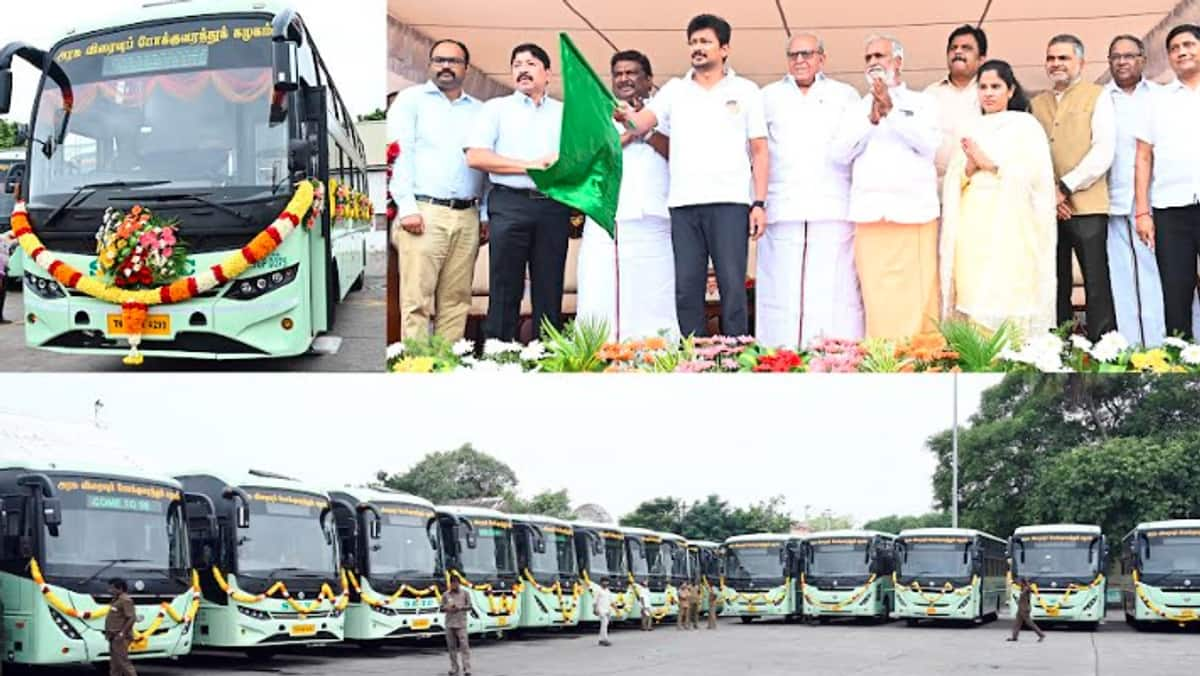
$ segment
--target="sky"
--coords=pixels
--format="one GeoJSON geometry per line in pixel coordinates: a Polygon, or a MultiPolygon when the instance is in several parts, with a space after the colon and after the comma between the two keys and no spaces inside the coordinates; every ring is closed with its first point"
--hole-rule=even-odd
{"type": "MultiPolygon", "coordinates": [[[[516,472],[522,496],[566,487],[574,505],[597,502],[616,518],[631,511],[643,500],[671,494],[693,502],[715,492],[737,507],[782,494],[795,518],[824,512],[852,516],[857,523],[893,513],[924,513],[932,508],[931,476],[936,464],[924,441],[952,424],[952,376],[811,375],[795,377],[751,376],[495,376],[491,375],[391,376],[372,374],[121,374],[0,374],[0,413],[35,416],[34,425],[93,425],[98,398],[102,433],[148,470],[168,473],[215,467],[265,469],[320,483],[327,488],[372,481],[377,471],[402,472],[430,451],[454,449],[467,442],[507,463],[516,472]]],[[[976,409],[983,390],[999,382],[1000,375],[958,376],[959,420],[964,423],[976,409]]]]}
{"type": "MultiPolygon", "coordinates": [[[[352,114],[364,114],[386,105],[386,18],[384,0],[290,0],[289,4],[299,12],[308,26],[336,85],[352,114]]],[[[0,46],[19,39],[41,49],[48,49],[74,25],[108,16],[122,16],[146,3],[146,0],[37,0],[31,3],[6,0],[0,27],[0,46]]],[[[28,123],[39,73],[21,59],[13,59],[14,89],[11,112],[4,119],[28,123]]]]}

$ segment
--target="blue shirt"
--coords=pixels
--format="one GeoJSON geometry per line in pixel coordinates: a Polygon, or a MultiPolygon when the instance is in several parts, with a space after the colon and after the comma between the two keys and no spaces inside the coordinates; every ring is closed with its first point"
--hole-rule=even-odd
{"type": "Polygon", "coordinates": [[[467,167],[464,151],[468,135],[474,127],[483,107],[483,103],[465,93],[452,102],[430,81],[422,85],[408,88],[397,96],[388,115],[389,138],[398,141],[400,151],[389,187],[400,218],[418,213],[414,196],[422,195],[440,198],[479,199],[483,190],[483,173],[467,167]]]}
{"type": "MultiPolygon", "coordinates": [[[[558,153],[562,120],[562,103],[546,95],[539,106],[531,98],[519,92],[507,96],[494,98],[485,103],[473,131],[469,136],[466,147],[487,149],[507,158],[528,161],[535,160],[558,153]]],[[[492,184],[521,189],[536,189],[535,183],[528,175],[523,173],[515,175],[490,174],[492,184]]]]}

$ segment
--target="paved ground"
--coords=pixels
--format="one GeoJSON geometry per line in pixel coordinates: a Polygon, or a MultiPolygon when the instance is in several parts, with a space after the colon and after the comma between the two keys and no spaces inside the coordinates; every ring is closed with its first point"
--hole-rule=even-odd
{"type": "MultiPolygon", "coordinates": [[[[655,676],[842,675],[897,676],[994,673],[998,674],[1076,676],[1195,674],[1200,653],[1200,632],[1171,629],[1139,633],[1129,630],[1118,615],[1112,615],[1097,633],[1074,630],[1052,630],[1044,643],[1038,644],[1034,635],[1026,632],[1018,644],[1006,643],[1007,619],[980,626],[924,626],[910,628],[900,621],[877,627],[838,623],[820,626],[758,621],[747,626],[726,618],[717,631],[682,632],[667,626],[649,634],[623,628],[612,632],[613,648],[598,648],[593,632],[554,633],[474,642],[473,656],[475,676],[604,676],[622,674],[651,674],[655,676]]],[[[351,645],[279,655],[268,661],[253,662],[240,655],[193,655],[177,663],[138,664],[141,676],[205,676],[235,673],[374,675],[395,674],[435,676],[446,673],[448,664],[439,638],[417,646],[389,648],[369,653],[351,645]]],[[[81,669],[66,672],[72,674],[88,673],[81,669]]]]}
{"type": "MultiPolygon", "coordinates": [[[[338,307],[334,328],[330,335],[341,339],[336,354],[309,354],[294,358],[244,361],[218,361],[156,358],[148,356],[140,371],[322,371],[345,372],[368,371],[382,372],[384,368],[386,307],[385,302],[385,257],[383,251],[369,253],[364,290],[350,294],[338,307]]],[[[4,309],[4,317],[15,321],[0,326],[0,372],[69,371],[76,372],[129,371],[118,356],[64,355],[27,348],[25,343],[21,292],[9,292],[4,309]]]]}

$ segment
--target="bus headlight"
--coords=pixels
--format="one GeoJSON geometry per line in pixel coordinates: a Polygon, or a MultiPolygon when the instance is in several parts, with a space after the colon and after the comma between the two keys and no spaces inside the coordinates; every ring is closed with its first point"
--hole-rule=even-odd
{"type": "Polygon", "coordinates": [[[286,268],[263,274],[234,280],[224,297],[233,300],[251,300],[282,287],[294,281],[297,277],[299,264],[297,263],[286,268]]]}
{"type": "Polygon", "coordinates": [[[28,272],[24,272],[24,285],[36,295],[42,299],[52,300],[66,297],[66,294],[59,283],[55,280],[34,275],[28,272]]]}
{"type": "Polygon", "coordinates": [[[971,599],[969,595],[968,597],[964,598],[962,602],[957,606],[958,609],[962,609],[966,607],[971,601],[971,599]]]}
{"type": "Polygon", "coordinates": [[[1086,612],[1096,605],[1097,601],[1099,597],[1094,595],[1085,605],[1082,610],[1082,611],[1086,612]]]}
{"type": "Polygon", "coordinates": [[[271,619],[270,614],[266,612],[240,605],[237,605],[238,611],[242,614],[257,620],[267,620],[271,619]]]}
{"type": "Polygon", "coordinates": [[[80,640],[81,636],[76,630],[62,614],[52,609],[48,609],[51,616],[56,626],[69,638],[75,640],[80,640]]]}

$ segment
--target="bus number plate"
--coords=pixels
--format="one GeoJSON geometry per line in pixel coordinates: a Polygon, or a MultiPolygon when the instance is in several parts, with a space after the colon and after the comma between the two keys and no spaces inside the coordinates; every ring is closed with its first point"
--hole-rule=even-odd
{"type": "MultiPolygon", "coordinates": [[[[146,336],[170,336],[170,315],[162,314],[148,314],[145,320],[142,334],[146,336]]],[[[127,333],[121,314],[108,314],[107,319],[107,332],[111,335],[123,335],[127,333]]]]}
{"type": "Polygon", "coordinates": [[[431,625],[431,620],[428,618],[417,618],[412,620],[410,627],[415,630],[421,630],[428,629],[431,625]]]}
{"type": "Polygon", "coordinates": [[[937,613],[936,608],[931,606],[926,608],[926,614],[931,616],[936,614],[937,613]]]}
{"type": "Polygon", "coordinates": [[[500,626],[507,626],[508,622],[508,617],[503,617],[503,616],[497,618],[497,625],[500,626]]]}
{"type": "Polygon", "coordinates": [[[291,627],[290,632],[291,636],[309,636],[316,633],[316,625],[311,623],[306,623],[304,624],[296,624],[291,627]]]}
{"type": "Polygon", "coordinates": [[[139,652],[147,650],[149,647],[149,639],[148,637],[138,640],[130,641],[128,648],[129,652],[139,652]]]}

